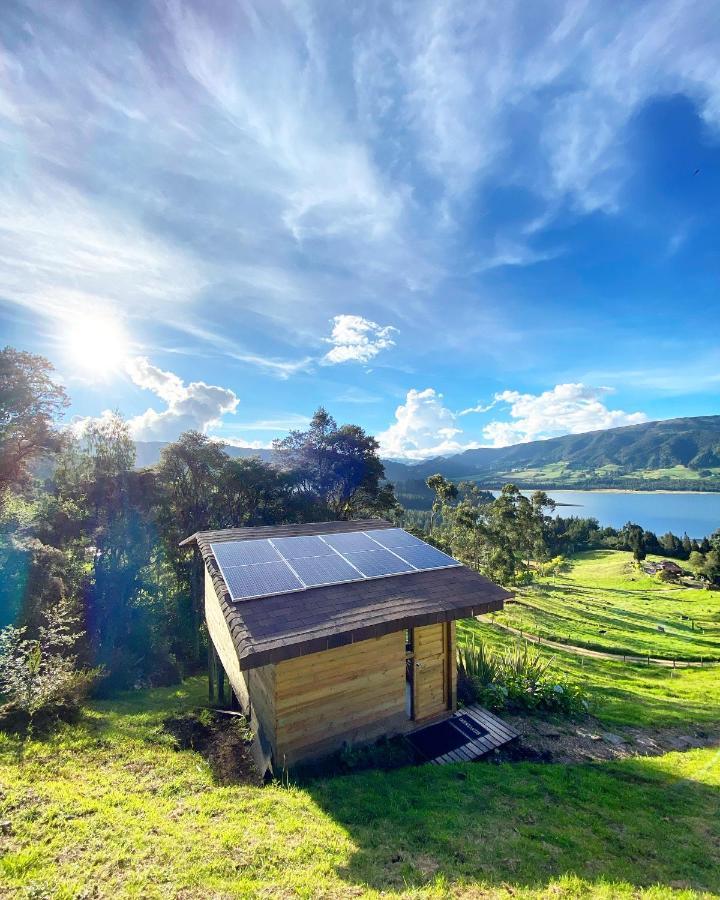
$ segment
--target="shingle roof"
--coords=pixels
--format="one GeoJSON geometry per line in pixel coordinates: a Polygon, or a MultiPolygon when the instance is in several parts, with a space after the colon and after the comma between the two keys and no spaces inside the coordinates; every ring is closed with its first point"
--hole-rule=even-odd
{"type": "Polygon", "coordinates": [[[381,518],[295,525],[256,527],[199,532],[184,540],[181,546],[197,544],[213,583],[236,647],[241,668],[248,669],[386,634],[400,629],[444,622],[500,610],[510,593],[477,573],[463,566],[319,587],[249,600],[233,601],[211,548],[213,543],[283,536],[311,535],[394,527],[381,518]]]}

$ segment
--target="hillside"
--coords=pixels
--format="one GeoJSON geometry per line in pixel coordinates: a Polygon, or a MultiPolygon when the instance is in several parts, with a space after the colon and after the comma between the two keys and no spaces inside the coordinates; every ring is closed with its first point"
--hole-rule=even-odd
{"type": "MultiPolygon", "coordinates": [[[[387,479],[398,485],[400,494],[425,493],[423,483],[427,476],[438,472],[450,478],[473,480],[486,487],[496,487],[510,481],[529,487],[561,488],[567,487],[647,489],[684,489],[720,491],[720,416],[681,418],[573,435],[497,448],[479,448],[448,457],[437,457],[415,464],[391,460],[384,460],[387,479]]],[[[154,465],[159,459],[164,443],[137,441],[137,467],[154,465]]],[[[272,460],[272,450],[225,446],[226,453],[234,457],[257,456],[266,461],[272,460]]]]}
{"type": "Polygon", "coordinates": [[[466,451],[451,457],[438,457],[413,465],[392,461],[385,462],[388,479],[397,483],[422,482],[428,475],[438,472],[454,479],[468,479],[489,487],[495,487],[509,481],[530,487],[622,487],[626,488],[720,490],[720,415],[673,419],[561,437],[500,448],[482,448],[466,451]]]}
{"type": "MultiPolygon", "coordinates": [[[[720,770],[716,762],[720,719],[720,681],[714,668],[665,668],[581,657],[571,647],[552,653],[554,665],[589,688],[594,715],[576,721],[515,715],[514,723],[524,722],[523,744],[543,746],[545,761],[483,762],[364,771],[265,785],[227,780],[196,750],[183,749],[168,726],[206,703],[208,685],[202,676],[173,687],[128,693],[89,705],[78,723],[21,742],[15,735],[0,733],[0,896],[11,898],[229,898],[314,897],[475,898],[531,900],[591,897],[656,900],[703,898],[720,893],[720,770]],[[571,741],[583,758],[566,758],[571,741]]],[[[585,643],[584,630],[612,619],[620,651],[632,634],[656,656],[681,634],[697,655],[718,619],[710,619],[705,592],[683,593],[675,604],[671,588],[638,577],[628,554],[604,553],[575,559],[570,573],[524,590],[505,616],[536,615],[541,602],[562,624],[573,613],[572,642],[585,643]],[[658,602],[666,633],[648,628],[647,607],[658,602]],[[688,631],[680,611],[697,615],[707,632],[688,631]],[[602,597],[588,611],[583,603],[602,597]]],[[[498,622],[467,620],[458,628],[460,642],[472,637],[506,650],[516,639],[501,629],[498,622]]]]}
{"type": "MultiPolygon", "coordinates": [[[[168,442],[156,441],[136,441],[136,466],[140,468],[154,465],[159,461],[161,450],[166,446],[168,442]]],[[[228,445],[223,445],[226,453],[232,457],[258,457],[268,462],[272,457],[272,451],[268,449],[258,449],[228,445]]]]}

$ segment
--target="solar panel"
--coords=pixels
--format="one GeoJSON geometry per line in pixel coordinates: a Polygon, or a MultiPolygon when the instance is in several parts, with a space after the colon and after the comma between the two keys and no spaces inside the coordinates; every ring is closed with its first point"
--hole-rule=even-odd
{"type": "Polygon", "coordinates": [[[246,541],[222,542],[211,544],[211,548],[219,564],[222,569],[238,566],[282,560],[281,556],[273,547],[267,539],[246,541]]]}
{"type": "Polygon", "coordinates": [[[323,541],[342,553],[367,550],[369,551],[378,549],[377,544],[363,532],[348,532],[327,535],[323,535],[323,541]]]}
{"type": "Polygon", "coordinates": [[[276,538],[272,538],[272,543],[282,556],[286,559],[293,559],[305,557],[336,555],[334,550],[316,536],[294,536],[296,537],[276,538]]]}
{"type": "Polygon", "coordinates": [[[406,573],[413,571],[413,567],[393,554],[389,550],[378,548],[371,551],[357,551],[343,554],[367,578],[406,573]]]}
{"type": "Polygon", "coordinates": [[[328,585],[460,565],[455,559],[399,528],[372,529],[368,532],[343,532],[318,536],[306,535],[244,541],[214,542],[211,546],[233,600],[244,600],[328,585]]]}
{"type": "Polygon", "coordinates": [[[460,565],[457,561],[448,555],[429,545],[423,544],[418,547],[408,547],[396,548],[395,552],[418,569],[423,570],[447,567],[460,565]]]}
{"type": "Polygon", "coordinates": [[[331,551],[332,555],[328,556],[305,557],[291,560],[291,565],[308,588],[351,581],[363,580],[363,576],[346,559],[331,551]]]}
{"type": "Polygon", "coordinates": [[[400,528],[388,528],[367,532],[368,536],[386,548],[395,549],[399,547],[416,546],[427,546],[423,541],[400,528]]]}
{"type": "Polygon", "coordinates": [[[303,584],[284,561],[279,561],[232,567],[227,569],[223,569],[223,574],[229,590],[234,600],[245,599],[282,593],[304,589],[303,584]]]}

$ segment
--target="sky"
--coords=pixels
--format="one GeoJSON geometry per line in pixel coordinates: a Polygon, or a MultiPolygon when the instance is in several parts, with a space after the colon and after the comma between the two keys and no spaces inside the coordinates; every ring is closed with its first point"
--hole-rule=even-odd
{"type": "Polygon", "coordinates": [[[0,26],[0,342],[49,357],[71,398],[70,424],[120,410],[138,440],[172,440],[189,427],[241,446],[263,447],[292,428],[303,428],[318,405],[378,436],[383,455],[410,460],[664,418],[720,413],[720,17],[713,2],[527,2],[468,0],[277,2],[273,0],[105,0],[4,2],[0,26]]]}

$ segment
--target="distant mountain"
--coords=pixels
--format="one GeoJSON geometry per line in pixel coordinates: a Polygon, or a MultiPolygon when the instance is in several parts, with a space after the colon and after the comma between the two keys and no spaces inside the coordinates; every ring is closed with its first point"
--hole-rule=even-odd
{"type": "Polygon", "coordinates": [[[448,457],[436,457],[415,465],[388,460],[385,466],[388,479],[397,483],[423,481],[428,475],[438,472],[450,478],[472,480],[491,488],[508,481],[528,486],[567,487],[660,487],[677,488],[690,486],[701,489],[720,490],[720,415],[666,420],[566,436],[499,448],[479,448],[448,457]]]}
{"type": "MultiPolygon", "coordinates": [[[[154,465],[159,461],[162,448],[166,446],[168,442],[156,441],[136,441],[136,467],[142,468],[154,465]]],[[[266,461],[272,460],[272,451],[268,449],[258,449],[228,445],[223,445],[225,452],[232,457],[258,457],[266,461]]]]}
{"type": "MultiPolygon", "coordinates": [[[[422,483],[430,474],[439,473],[455,480],[473,480],[482,486],[494,488],[511,481],[523,487],[542,487],[558,489],[564,487],[654,489],[681,489],[720,490],[720,415],[674,419],[596,431],[498,448],[479,448],[448,457],[437,457],[414,464],[384,459],[386,477],[397,485],[399,495],[428,494],[422,483]]],[[[138,467],[153,465],[158,462],[164,442],[136,442],[138,467]]],[[[266,461],[272,460],[272,450],[225,446],[226,453],[234,457],[256,456],[266,461]]]]}

